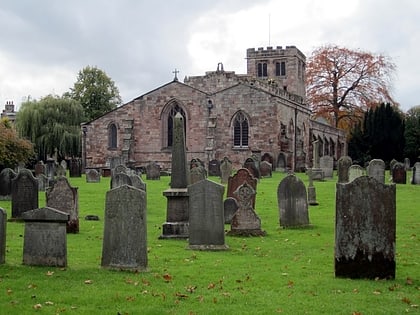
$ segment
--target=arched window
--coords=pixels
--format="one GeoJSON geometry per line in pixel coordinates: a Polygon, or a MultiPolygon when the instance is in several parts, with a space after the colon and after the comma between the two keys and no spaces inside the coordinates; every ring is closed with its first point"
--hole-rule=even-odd
{"type": "Polygon", "coordinates": [[[113,123],[111,123],[108,127],[108,145],[109,149],[116,149],[117,147],[117,128],[115,124],[113,123]]]}
{"type": "Polygon", "coordinates": [[[267,63],[265,62],[260,62],[262,63],[258,63],[257,68],[257,76],[260,77],[267,77],[268,74],[267,69],[267,63]]]}
{"type": "Polygon", "coordinates": [[[234,135],[233,139],[235,148],[236,147],[248,147],[249,131],[249,123],[248,119],[244,113],[242,112],[238,112],[235,116],[233,120],[234,135]]]}
{"type": "Polygon", "coordinates": [[[174,119],[175,115],[179,112],[183,117],[184,125],[184,133],[186,137],[186,116],[184,111],[179,105],[175,103],[171,108],[168,114],[167,119],[167,147],[172,147],[173,139],[173,135],[174,119]]]}

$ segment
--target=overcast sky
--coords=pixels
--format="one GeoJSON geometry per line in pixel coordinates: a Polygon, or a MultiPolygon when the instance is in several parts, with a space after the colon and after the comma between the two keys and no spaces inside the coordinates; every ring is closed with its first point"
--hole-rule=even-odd
{"type": "Polygon", "coordinates": [[[29,96],[38,99],[49,94],[61,95],[72,87],[80,70],[89,65],[102,69],[116,83],[124,103],[134,98],[171,81],[174,69],[178,69],[181,82],[185,76],[202,75],[207,71],[216,70],[218,62],[222,62],[226,71],[234,71],[239,74],[246,73],[246,48],[295,45],[308,57],[315,48],[328,44],[332,44],[389,56],[397,66],[393,94],[404,111],[420,103],[420,0],[354,0],[348,1],[326,0],[295,0],[291,1],[269,0],[78,0],[67,1],[46,0],[1,0],[0,8],[0,112],[6,102],[12,99],[17,106],[29,96]]]}

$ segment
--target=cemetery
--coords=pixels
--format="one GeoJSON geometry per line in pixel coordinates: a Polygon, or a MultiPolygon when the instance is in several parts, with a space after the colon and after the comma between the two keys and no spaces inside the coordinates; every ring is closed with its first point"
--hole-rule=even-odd
{"type": "MultiPolygon", "coordinates": [[[[230,169],[230,177],[223,173],[231,167],[221,160],[219,176],[209,175],[203,179],[184,177],[184,170],[193,171],[183,157],[175,160],[171,174],[181,171],[176,179],[170,176],[135,174],[130,170],[118,165],[105,177],[92,168],[81,175],[51,178],[46,191],[38,189],[35,178],[27,169],[12,175],[10,198],[0,199],[0,261],[1,313],[12,314],[301,314],[394,314],[420,313],[420,185],[410,183],[417,180],[416,170],[408,170],[403,176],[397,175],[400,165],[396,164],[395,172],[381,171],[381,161],[373,160],[366,170],[353,167],[350,159],[339,160],[338,170],[329,171],[321,180],[313,180],[312,172],[295,174],[277,170],[256,180],[246,168],[230,169]],[[316,191],[316,202],[307,202],[312,199],[308,187],[316,191]],[[25,188],[14,188],[21,177],[25,188]],[[407,178],[402,184],[399,178],[407,178]]],[[[322,163],[315,170],[326,168],[322,163]]]]}

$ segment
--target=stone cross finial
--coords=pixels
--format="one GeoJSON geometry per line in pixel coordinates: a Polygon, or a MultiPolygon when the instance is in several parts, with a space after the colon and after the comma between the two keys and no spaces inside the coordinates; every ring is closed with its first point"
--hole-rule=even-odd
{"type": "Polygon", "coordinates": [[[175,70],[171,72],[174,73],[174,79],[172,80],[177,81],[178,81],[177,75],[179,72],[180,71],[175,68],[175,70]]]}

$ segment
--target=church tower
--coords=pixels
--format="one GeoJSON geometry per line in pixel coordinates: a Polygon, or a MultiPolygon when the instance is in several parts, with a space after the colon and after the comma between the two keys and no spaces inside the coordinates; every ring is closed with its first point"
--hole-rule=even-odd
{"type": "Polygon", "coordinates": [[[290,93],[298,95],[305,99],[305,75],[306,57],[301,51],[294,46],[287,46],[283,49],[281,45],[275,48],[272,47],[254,49],[256,48],[251,48],[247,49],[247,74],[274,84],[290,93]]]}

